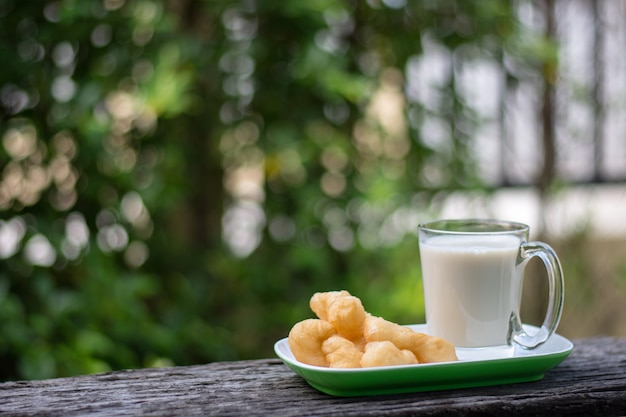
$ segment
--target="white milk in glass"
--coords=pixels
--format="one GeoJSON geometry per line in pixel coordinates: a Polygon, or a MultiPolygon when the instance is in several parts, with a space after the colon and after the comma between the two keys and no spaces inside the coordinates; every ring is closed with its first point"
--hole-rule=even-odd
{"type": "Polygon", "coordinates": [[[521,289],[521,271],[516,271],[516,263],[520,242],[519,238],[512,236],[497,235],[479,236],[449,235],[432,237],[425,242],[420,242],[420,247],[426,307],[426,320],[429,333],[445,338],[458,347],[474,347],[510,345],[510,320],[518,311],[521,289]]]}

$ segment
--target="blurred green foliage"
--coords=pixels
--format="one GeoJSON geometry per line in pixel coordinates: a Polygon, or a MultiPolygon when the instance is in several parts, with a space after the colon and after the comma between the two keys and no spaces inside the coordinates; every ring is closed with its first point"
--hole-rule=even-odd
{"type": "Polygon", "coordinates": [[[529,38],[515,18],[510,1],[354,1],[336,0],[236,1],[76,0],[36,1],[0,1],[0,216],[0,379],[45,378],[117,369],[273,356],[272,346],[295,322],[311,315],[307,302],[313,292],[344,288],[361,297],[367,310],[403,323],[424,320],[415,228],[421,216],[428,217],[438,198],[450,189],[483,187],[467,142],[482,120],[458,94],[454,68],[479,57],[500,66],[507,49],[510,61],[531,52],[533,43],[546,53],[546,44],[529,38]],[[433,105],[428,107],[408,94],[404,83],[412,62],[421,56],[425,42],[436,43],[455,64],[444,73],[433,105]],[[427,117],[439,119],[450,134],[449,147],[435,149],[421,137],[421,125],[427,117]]]}

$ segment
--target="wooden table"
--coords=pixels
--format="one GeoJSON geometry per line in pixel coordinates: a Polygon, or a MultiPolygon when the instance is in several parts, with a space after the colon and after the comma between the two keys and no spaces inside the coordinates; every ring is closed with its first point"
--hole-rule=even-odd
{"type": "Polygon", "coordinates": [[[195,366],[119,371],[101,374],[39,381],[0,382],[0,416],[175,416],[316,416],[471,416],[476,415],[519,416],[550,415],[611,416],[626,415],[626,339],[602,337],[574,341],[575,349],[566,360],[546,374],[543,380],[536,382],[458,390],[384,396],[345,398],[328,396],[315,390],[277,359],[213,363],[195,366]]]}

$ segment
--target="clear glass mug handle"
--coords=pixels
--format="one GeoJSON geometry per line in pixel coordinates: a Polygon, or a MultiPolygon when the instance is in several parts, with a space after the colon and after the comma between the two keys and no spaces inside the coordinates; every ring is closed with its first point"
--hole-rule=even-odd
{"type": "Polygon", "coordinates": [[[537,333],[532,335],[526,333],[523,328],[518,314],[513,324],[512,335],[513,341],[525,348],[531,349],[545,342],[555,331],[561,318],[564,296],[564,281],[562,269],[559,259],[553,249],[548,245],[542,242],[524,242],[520,248],[520,258],[518,263],[518,267],[523,267],[526,262],[534,257],[538,257],[543,263],[546,268],[549,288],[548,304],[546,314],[542,325],[537,333]]]}

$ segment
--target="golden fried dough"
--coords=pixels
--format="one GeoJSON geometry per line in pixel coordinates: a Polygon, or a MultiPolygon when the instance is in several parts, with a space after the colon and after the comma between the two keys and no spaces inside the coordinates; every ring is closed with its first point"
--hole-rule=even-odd
{"type": "Polygon", "coordinates": [[[424,363],[453,361],[457,360],[454,345],[443,339],[437,337],[415,332],[411,329],[375,316],[368,316],[363,325],[363,331],[366,342],[381,341],[390,341],[399,348],[410,350],[416,357],[420,363],[424,363]]]}
{"type": "Polygon", "coordinates": [[[297,361],[317,366],[340,368],[351,368],[453,361],[457,360],[454,346],[446,340],[422,333],[418,333],[409,328],[369,314],[364,308],[360,299],[351,295],[347,290],[315,293],[310,300],[310,307],[319,319],[307,319],[295,324],[289,333],[288,344],[297,361]]]}
{"type": "Polygon", "coordinates": [[[421,363],[445,362],[452,361],[458,360],[454,345],[446,340],[439,337],[427,335],[423,333],[414,332],[415,336],[412,338],[414,339],[412,351],[416,354],[421,363]]]}
{"type": "Polygon", "coordinates": [[[362,327],[365,319],[367,315],[362,304],[360,299],[350,295],[351,296],[340,297],[332,301],[328,308],[328,320],[335,328],[338,334],[352,341],[359,341],[363,336],[362,327]]]}
{"type": "Polygon", "coordinates": [[[354,343],[347,339],[338,335],[331,336],[322,343],[322,350],[331,368],[357,368],[361,366],[361,359],[363,353],[354,343]]]}
{"type": "Polygon", "coordinates": [[[352,296],[349,292],[345,290],[338,291],[318,292],[311,297],[309,305],[312,311],[317,315],[319,319],[328,321],[328,310],[331,304],[337,299],[343,297],[352,296]]]}
{"type": "Polygon", "coordinates": [[[307,319],[295,324],[290,331],[288,338],[288,344],[294,356],[298,361],[312,365],[326,367],[330,366],[322,349],[322,343],[336,332],[335,328],[327,321],[316,319],[307,319]]]}
{"type": "Polygon", "coordinates": [[[403,350],[399,349],[395,344],[389,341],[380,341],[378,342],[369,342],[365,347],[365,351],[360,362],[362,367],[373,367],[386,366],[401,365],[416,364],[419,362],[411,351],[405,349],[403,350]]]}

